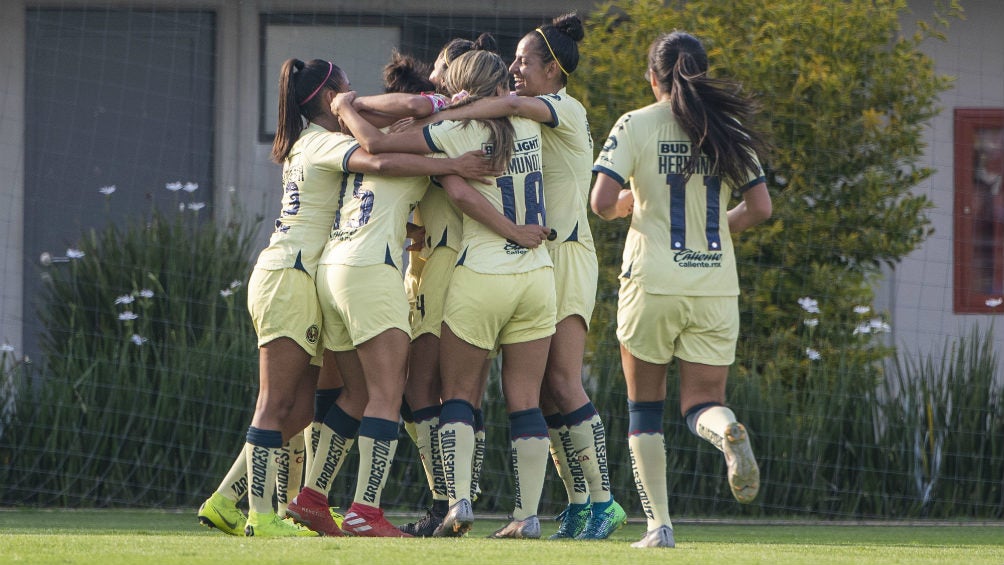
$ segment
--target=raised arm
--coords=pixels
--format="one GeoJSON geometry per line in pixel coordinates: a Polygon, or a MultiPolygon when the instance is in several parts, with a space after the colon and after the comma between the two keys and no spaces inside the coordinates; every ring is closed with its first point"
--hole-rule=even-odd
{"type": "Polygon", "coordinates": [[[422,131],[418,130],[391,134],[386,134],[361,116],[353,106],[355,92],[339,93],[332,102],[332,110],[342,121],[360,144],[362,148],[371,154],[394,152],[399,153],[411,153],[424,154],[432,151],[427,142],[422,131]]]}
{"type": "Polygon", "coordinates": [[[434,105],[427,96],[414,94],[400,93],[387,93],[377,95],[356,97],[352,105],[359,112],[373,112],[392,116],[398,119],[406,117],[421,118],[434,114],[434,105]]]}
{"type": "Polygon", "coordinates": [[[553,123],[554,119],[550,106],[541,99],[534,97],[511,95],[485,98],[459,107],[448,107],[435,115],[437,120],[486,119],[513,116],[519,116],[545,124],[553,123]]]}
{"type": "Polygon", "coordinates": [[[373,155],[361,147],[352,153],[347,164],[347,169],[353,172],[378,174],[386,176],[422,176],[455,175],[483,182],[493,182],[497,172],[492,169],[491,162],[485,158],[482,151],[473,151],[456,158],[433,158],[407,153],[384,153],[373,155]]]}
{"type": "Polygon", "coordinates": [[[462,212],[490,229],[499,235],[526,248],[531,249],[538,247],[543,241],[549,237],[551,230],[543,226],[530,224],[518,225],[496,210],[484,196],[465,182],[463,178],[453,175],[439,177],[440,183],[450,199],[462,212]]]}

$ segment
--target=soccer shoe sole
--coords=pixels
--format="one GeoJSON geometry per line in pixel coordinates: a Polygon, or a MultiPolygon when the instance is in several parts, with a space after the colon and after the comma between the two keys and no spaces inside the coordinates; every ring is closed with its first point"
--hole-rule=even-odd
{"type": "Polygon", "coordinates": [[[470,502],[465,499],[461,499],[450,508],[439,527],[433,533],[433,537],[461,537],[468,533],[472,528],[474,523],[474,517],[470,502]]]}
{"type": "Polygon", "coordinates": [[[733,495],[738,502],[745,504],[752,502],[758,494],[760,486],[760,472],[749,441],[748,434],[744,426],[735,421],[726,428],[723,450],[728,468],[728,481],[733,495]]]}

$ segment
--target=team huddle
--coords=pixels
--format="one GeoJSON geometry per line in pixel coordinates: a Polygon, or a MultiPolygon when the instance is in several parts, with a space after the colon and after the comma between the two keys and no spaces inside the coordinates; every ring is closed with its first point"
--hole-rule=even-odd
{"type": "Polygon", "coordinates": [[[745,428],[725,404],[725,383],[738,338],[738,282],[731,236],[768,218],[772,209],[758,157],[768,146],[759,133],[746,127],[754,107],[728,82],[707,77],[707,55],[697,38],[679,31],[659,37],[650,47],[648,80],[657,102],[621,116],[595,161],[585,108],[564,89],[578,65],[583,24],[573,13],[526,33],[507,66],[490,35],[448,42],[429,71],[412,58],[396,54],[384,71],[386,94],[357,97],[342,69],[330,61],[289,59],[280,71],[278,127],[271,158],[283,166],[281,211],[268,246],[261,253],[250,278],[248,305],[258,338],[261,387],[245,444],[218,488],[198,511],[199,522],[234,535],[266,536],[460,537],[472,530],[485,450],[485,424],[481,407],[491,363],[498,356],[510,434],[511,474],[515,489],[510,521],[490,538],[540,538],[538,511],[549,459],[565,485],[568,501],[553,539],[604,540],[628,520],[611,492],[604,423],[582,384],[583,355],[600,273],[588,217],[590,209],[604,220],[631,216],[620,278],[617,331],[628,394],[630,460],[648,528],[634,547],[675,547],[668,506],[663,418],[668,363],[676,356],[680,369],[681,412],[693,432],[723,451],[731,491],[740,503],[752,502],[759,489],[759,471],[745,428]],[[385,517],[380,503],[396,453],[401,419],[420,454],[433,502],[424,518],[395,527],[385,517]],[[329,508],[330,488],[353,444],[360,451],[356,490],[344,517],[329,508]],[[247,516],[236,504],[247,496],[247,516]],[[742,200],[729,210],[733,193],[742,200]]]}

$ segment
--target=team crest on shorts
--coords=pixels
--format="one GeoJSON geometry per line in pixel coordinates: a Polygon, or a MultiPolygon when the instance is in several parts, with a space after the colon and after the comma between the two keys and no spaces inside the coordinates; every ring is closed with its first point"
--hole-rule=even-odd
{"type": "Polygon", "coordinates": [[[314,344],[317,342],[319,334],[319,329],[317,325],[311,325],[306,331],[305,337],[309,343],[314,344]]]}

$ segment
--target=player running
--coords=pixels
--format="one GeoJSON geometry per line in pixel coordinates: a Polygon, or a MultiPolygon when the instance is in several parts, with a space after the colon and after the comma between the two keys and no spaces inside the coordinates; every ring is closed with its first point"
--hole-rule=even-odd
{"type": "Polygon", "coordinates": [[[648,522],[648,533],[632,547],[675,547],[669,513],[663,423],[667,367],[673,356],[679,360],[681,410],[692,432],[723,451],[732,493],[740,503],[750,503],[759,491],[759,472],[746,429],[725,404],[725,389],[729,366],[733,363],[739,328],[738,279],[731,233],[738,233],[767,219],[771,213],[771,201],[757,156],[768,149],[762,135],[745,125],[754,113],[752,102],[739,94],[735,84],[708,76],[708,57],[700,41],[688,33],[678,31],[658,37],[649,50],[647,78],[657,102],[619,117],[594,165],[597,176],[591,197],[592,210],[606,220],[633,215],[624,248],[618,307],[618,334],[629,402],[629,445],[636,484],[648,522]],[[726,209],[733,189],[743,200],[732,209],[726,209]]]}

